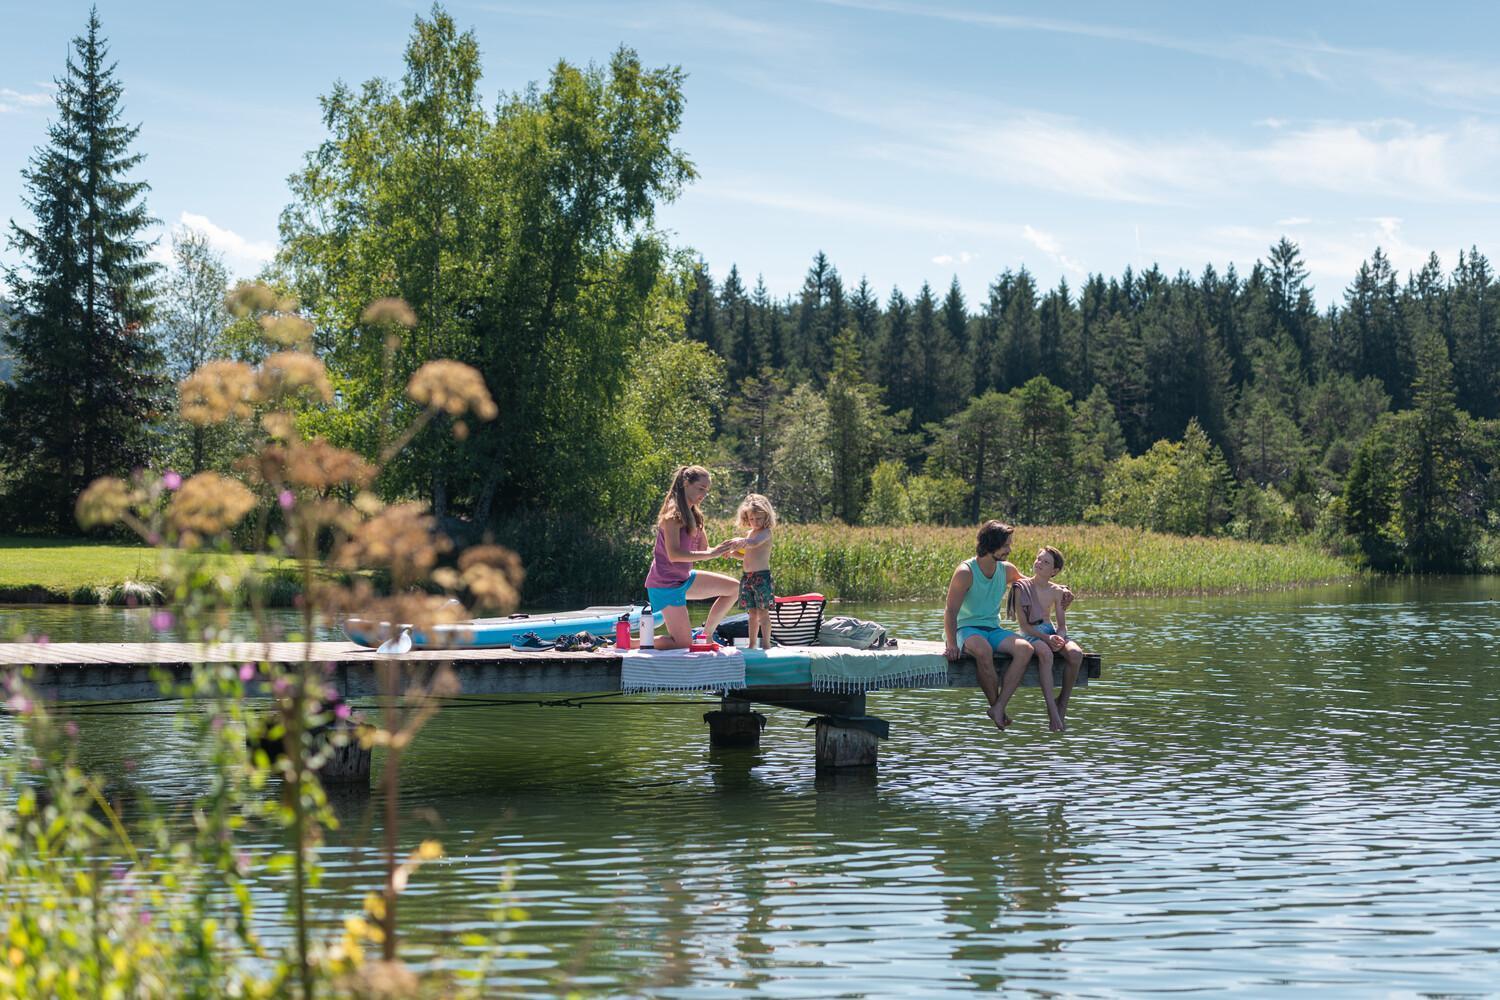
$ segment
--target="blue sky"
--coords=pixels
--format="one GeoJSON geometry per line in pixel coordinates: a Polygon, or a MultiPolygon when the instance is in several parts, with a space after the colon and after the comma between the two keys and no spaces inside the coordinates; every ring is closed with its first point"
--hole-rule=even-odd
{"type": "MultiPolygon", "coordinates": [[[[823,249],[851,285],[863,274],[881,294],[959,279],[973,307],[1000,271],[1027,266],[1045,285],[1157,262],[1170,272],[1235,262],[1243,270],[1283,233],[1302,245],[1321,304],[1337,301],[1361,260],[1382,245],[1404,273],[1436,249],[1447,269],[1471,243],[1491,255],[1500,215],[1500,64],[1493,56],[1500,6],[1395,4],[1025,4],[899,0],[800,0],[782,3],[590,3],[450,2],[456,22],[475,31],[484,55],[486,100],[544,77],[555,60],[602,61],[621,43],[637,48],[646,64],[680,64],[687,72],[687,112],[680,140],[702,175],[660,218],[722,278],[732,262],[780,295],[797,289],[813,253],[823,249]]],[[[430,5],[398,2],[209,3],[99,0],[99,12],[126,90],[126,118],[140,124],[150,208],[168,227],[186,224],[208,231],[238,273],[250,275],[273,250],[288,176],[323,136],[316,99],[337,79],[397,78],[412,19],[430,5]]],[[[51,113],[50,81],[61,72],[69,40],[85,26],[88,3],[0,1],[0,220],[22,214],[20,174],[51,113]]]]}

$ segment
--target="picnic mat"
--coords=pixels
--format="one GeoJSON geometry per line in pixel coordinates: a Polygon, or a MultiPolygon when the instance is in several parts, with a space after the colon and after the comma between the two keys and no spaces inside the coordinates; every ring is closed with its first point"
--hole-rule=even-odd
{"type": "Polygon", "coordinates": [[[745,650],[747,680],[753,686],[810,684],[814,690],[841,693],[855,693],[886,688],[947,686],[949,664],[941,652],[920,652],[910,649],[862,650],[834,647],[774,647],[768,650],[745,650]]]}
{"type": "Polygon", "coordinates": [[[726,647],[712,652],[692,652],[686,649],[660,650],[649,648],[622,651],[621,688],[622,692],[725,690],[746,688],[746,659],[743,651],[726,647]]]}

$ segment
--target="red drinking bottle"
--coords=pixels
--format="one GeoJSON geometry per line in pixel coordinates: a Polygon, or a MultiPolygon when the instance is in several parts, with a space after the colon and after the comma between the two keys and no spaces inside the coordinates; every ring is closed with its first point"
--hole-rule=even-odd
{"type": "Polygon", "coordinates": [[[615,628],[615,644],[617,648],[626,649],[631,648],[631,631],[628,612],[617,620],[615,628]]]}

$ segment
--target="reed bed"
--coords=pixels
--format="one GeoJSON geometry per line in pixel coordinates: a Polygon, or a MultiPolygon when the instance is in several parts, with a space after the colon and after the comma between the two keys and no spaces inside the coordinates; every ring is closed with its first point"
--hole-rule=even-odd
{"type": "MultiPolygon", "coordinates": [[[[1026,573],[1039,546],[1052,544],[1065,554],[1065,570],[1058,579],[1080,593],[1105,596],[1161,596],[1267,590],[1350,579],[1361,573],[1351,562],[1301,545],[1271,545],[1223,539],[1158,534],[1115,525],[1018,526],[1011,559],[1026,573]]],[[[828,524],[783,524],[777,529],[771,561],[778,593],[820,592],[831,598],[862,601],[919,599],[940,601],[956,564],[972,556],[976,529],[921,526],[894,528],[858,528],[828,524]]],[[[737,565],[726,560],[704,564],[706,568],[737,574],[737,565]]],[[[710,539],[726,537],[733,525],[716,523],[710,539]]]]}

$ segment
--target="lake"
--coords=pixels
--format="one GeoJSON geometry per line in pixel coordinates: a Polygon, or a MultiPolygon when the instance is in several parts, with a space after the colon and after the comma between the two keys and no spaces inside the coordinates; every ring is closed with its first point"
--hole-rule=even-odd
{"type": "MultiPolygon", "coordinates": [[[[878,770],[817,775],[804,714],[773,709],[759,750],[708,750],[703,698],[650,698],[651,704],[581,708],[494,707],[443,711],[414,744],[403,771],[404,844],[437,836],[448,856],[422,869],[403,900],[403,928],[413,961],[462,930],[485,926],[502,872],[515,871],[511,901],[525,911],[496,986],[547,993],[565,983],[584,992],[702,996],[922,995],[992,990],[1096,994],[1313,989],[1331,995],[1489,993],[1500,979],[1494,929],[1500,922],[1500,579],[1429,579],[1234,597],[1080,601],[1069,615],[1073,633],[1105,657],[1105,676],[1076,697],[1066,735],[1049,734],[1035,688],[1018,694],[1005,735],[985,722],[978,690],[872,693],[868,711],[892,723],[878,770]]],[[[165,800],[186,800],[201,779],[182,761],[193,749],[146,705],[129,714],[83,720],[80,751],[87,765],[115,776],[135,761],[134,780],[165,800]]],[[[316,909],[329,932],[380,882],[381,797],[377,790],[335,796],[343,828],[329,835],[316,909]]],[[[45,632],[54,640],[149,638],[149,610],[0,608],[0,627],[45,632]]],[[[903,604],[838,608],[886,623],[897,636],[939,637],[937,608],[903,604]]],[[[256,882],[268,933],[277,925],[284,876],[264,871],[256,882]]]]}

